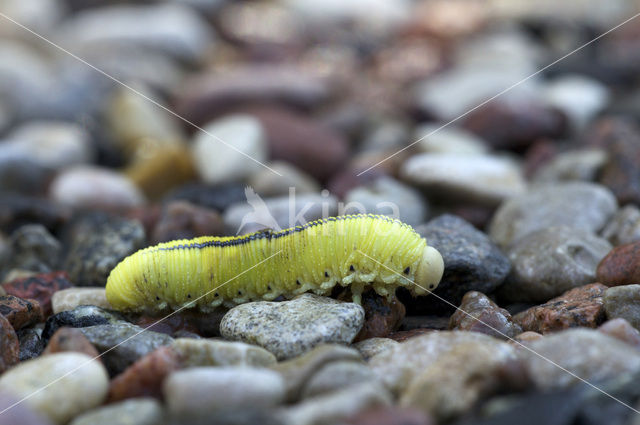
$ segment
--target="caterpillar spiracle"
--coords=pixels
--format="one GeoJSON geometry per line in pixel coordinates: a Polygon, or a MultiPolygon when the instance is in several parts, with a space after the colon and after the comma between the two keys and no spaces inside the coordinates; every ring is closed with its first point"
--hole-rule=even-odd
{"type": "Polygon", "coordinates": [[[440,253],[426,242],[411,226],[386,216],[360,214],[326,218],[281,231],[267,230],[236,237],[201,237],[189,240],[176,240],[143,249],[126,258],[111,271],[106,287],[106,295],[110,304],[117,310],[156,312],[162,310],[196,306],[202,311],[210,311],[220,305],[231,306],[254,300],[272,300],[282,295],[287,298],[309,291],[322,295],[328,295],[335,285],[350,286],[353,301],[359,303],[364,290],[371,287],[381,296],[391,297],[399,286],[407,287],[415,296],[434,290],[442,277],[444,266],[440,253]]]}

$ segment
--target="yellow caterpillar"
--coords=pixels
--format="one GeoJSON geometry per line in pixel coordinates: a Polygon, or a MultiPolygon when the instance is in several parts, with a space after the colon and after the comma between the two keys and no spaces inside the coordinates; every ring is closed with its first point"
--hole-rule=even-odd
{"type": "Polygon", "coordinates": [[[386,216],[368,215],[348,215],[318,220],[296,227],[276,232],[268,230],[237,237],[201,237],[190,240],[176,240],[143,249],[126,258],[112,270],[107,282],[106,293],[109,303],[118,310],[133,311],[155,311],[197,306],[203,311],[209,311],[222,304],[231,306],[253,300],[272,300],[281,295],[287,298],[309,291],[322,295],[328,295],[335,285],[350,286],[353,301],[359,303],[364,289],[371,286],[379,295],[390,297],[398,286],[405,286],[415,294],[424,294],[434,289],[441,279],[444,267],[441,255],[408,225],[386,216]]]}

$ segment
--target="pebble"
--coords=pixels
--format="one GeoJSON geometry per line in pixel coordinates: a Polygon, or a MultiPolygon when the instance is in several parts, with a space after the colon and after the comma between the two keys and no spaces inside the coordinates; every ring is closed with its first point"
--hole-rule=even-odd
{"type": "Polygon", "coordinates": [[[62,226],[70,216],[70,210],[63,206],[54,203],[48,200],[29,196],[22,194],[16,194],[4,193],[0,195],[0,229],[7,233],[11,233],[23,225],[33,223],[40,223],[51,231],[54,231],[62,226]]]}
{"type": "Polygon", "coordinates": [[[324,191],[319,194],[304,194],[264,199],[263,204],[253,191],[248,190],[246,201],[231,206],[224,212],[224,221],[227,232],[233,234],[244,234],[267,228],[278,230],[294,227],[320,218],[338,215],[338,201],[336,197],[324,191]],[[250,205],[249,201],[257,207],[250,205]]]}
{"type": "Polygon", "coordinates": [[[44,317],[47,318],[52,314],[52,297],[56,292],[71,288],[72,284],[69,280],[68,274],[62,270],[50,273],[38,274],[34,276],[15,279],[3,283],[2,287],[7,294],[26,299],[33,299],[39,302],[44,317]]]}
{"type": "Polygon", "coordinates": [[[365,361],[369,359],[377,354],[392,348],[399,344],[398,342],[394,340],[389,338],[374,337],[372,338],[365,339],[353,344],[353,348],[357,349],[362,356],[365,361]]]}
{"type": "Polygon", "coordinates": [[[19,228],[12,233],[9,240],[9,249],[11,254],[5,267],[6,269],[10,269],[14,268],[28,270],[40,273],[49,272],[56,269],[62,249],[60,242],[43,226],[39,224],[29,224],[19,228]]]}
{"type": "Polygon", "coordinates": [[[596,232],[603,227],[617,210],[617,204],[614,196],[609,190],[602,186],[595,184],[583,182],[571,182],[536,188],[523,195],[509,200],[502,204],[496,212],[489,227],[489,234],[492,240],[502,247],[507,247],[529,233],[553,226],[560,226],[564,225],[592,232],[596,232]]]}
{"type": "Polygon", "coordinates": [[[589,121],[593,118],[608,104],[610,95],[608,89],[601,83],[596,80],[580,75],[566,75],[554,79],[546,84],[542,96],[544,100],[547,104],[560,110],[569,118],[573,128],[578,129],[583,129],[589,121]]]}
{"type": "MultiPolygon", "coordinates": [[[[457,345],[444,355],[434,359],[432,364],[417,372],[416,376],[407,388],[403,389],[399,402],[401,407],[411,407],[419,409],[432,416],[440,422],[447,422],[461,415],[471,409],[477,402],[510,386],[508,379],[504,371],[509,369],[511,364],[516,364],[517,360],[516,350],[508,344],[503,342],[496,342],[492,344],[481,344],[473,343],[457,345]]],[[[517,379],[515,375],[523,374],[521,365],[510,367],[515,368],[513,380],[517,379]]]]}
{"type": "Polygon", "coordinates": [[[42,310],[37,300],[24,299],[11,295],[4,295],[0,297],[0,314],[4,316],[15,330],[30,326],[40,322],[44,321],[42,310]]]}
{"type": "Polygon", "coordinates": [[[602,324],[597,330],[601,332],[618,339],[631,345],[640,350],[640,331],[632,326],[628,321],[622,318],[614,318],[616,319],[611,319],[602,324]]]}
{"type": "Polygon", "coordinates": [[[94,160],[95,156],[94,148],[91,143],[90,137],[86,130],[74,123],[58,121],[31,121],[17,128],[7,136],[8,141],[4,146],[11,146],[24,151],[33,159],[44,167],[56,170],[61,170],[71,166],[90,163],[94,160]]]}
{"type": "Polygon", "coordinates": [[[214,41],[213,35],[203,17],[184,5],[170,3],[154,5],[110,5],[102,8],[90,9],[74,15],[60,29],[60,39],[82,52],[129,51],[133,52],[146,51],[155,52],[181,61],[192,62],[199,61],[214,41]],[[145,26],[139,26],[140,22],[144,22],[145,26]]]}
{"type": "Polygon", "coordinates": [[[605,290],[603,299],[606,315],[609,319],[622,318],[626,320],[635,328],[640,330],[640,284],[628,284],[630,285],[618,286],[609,288],[605,290]]]}
{"type": "Polygon", "coordinates": [[[98,325],[80,328],[83,333],[92,344],[103,354],[101,358],[111,375],[115,375],[123,371],[138,359],[151,352],[161,346],[168,345],[173,342],[173,338],[163,334],[151,331],[146,331],[142,328],[125,322],[98,325]]]}
{"type": "Polygon", "coordinates": [[[360,354],[354,349],[335,344],[321,344],[309,351],[297,357],[274,364],[271,368],[279,373],[283,377],[286,387],[286,400],[289,402],[294,402],[299,400],[303,389],[313,374],[325,366],[333,362],[358,362],[362,360],[360,354]]]}
{"type": "Polygon", "coordinates": [[[68,168],[58,174],[51,184],[49,190],[49,197],[56,202],[78,209],[120,210],[139,206],[144,203],[144,197],[140,190],[127,178],[120,174],[109,169],[96,166],[78,166],[76,167],[68,168]]]}
{"type": "Polygon", "coordinates": [[[206,208],[218,211],[223,211],[233,204],[246,201],[245,190],[244,185],[234,182],[217,185],[209,185],[201,183],[191,183],[183,185],[168,194],[164,199],[163,203],[168,203],[172,201],[185,201],[206,208]]]}
{"type": "Polygon", "coordinates": [[[575,227],[559,226],[536,231],[520,239],[509,248],[508,255],[512,265],[511,271],[505,283],[499,290],[499,295],[509,302],[545,302],[573,288],[594,282],[596,278],[596,267],[611,249],[611,245],[605,240],[582,228],[575,227]]]}
{"type": "Polygon", "coordinates": [[[25,404],[20,402],[19,398],[3,393],[0,396],[0,410],[4,411],[0,418],[0,425],[13,425],[17,424],[24,425],[51,425],[52,422],[25,404]]]}
{"type": "Polygon", "coordinates": [[[0,378],[0,390],[18,398],[28,397],[24,403],[55,423],[61,425],[65,424],[74,417],[99,405],[105,400],[108,388],[108,375],[102,363],[83,354],[75,353],[56,353],[23,362],[9,371],[5,372],[0,378]]]}
{"type": "MultiPolygon", "coordinates": [[[[514,338],[515,341],[520,343],[524,345],[528,345],[530,342],[538,340],[544,337],[540,334],[536,332],[530,331],[525,331],[514,338]]],[[[515,344],[518,346],[521,344],[515,344]]]]}
{"type": "Polygon", "coordinates": [[[374,384],[378,379],[377,375],[369,368],[364,363],[352,361],[336,361],[328,364],[317,370],[306,383],[302,389],[301,399],[306,399],[337,391],[363,383],[369,383],[374,384]]]}
{"type": "Polygon", "coordinates": [[[162,404],[153,398],[139,398],[125,401],[96,409],[83,414],[75,418],[69,425],[156,425],[162,422],[164,415],[162,404]]]}
{"type": "Polygon", "coordinates": [[[86,287],[82,288],[72,288],[56,291],[51,298],[51,302],[53,313],[56,314],[65,311],[73,310],[77,307],[83,305],[91,305],[99,307],[103,309],[110,309],[111,307],[106,298],[106,293],[104,288],[99,288],[86,287]]]}
{"type": "Polygon", "coordinates": [[[295,192],[300,194],[309,193],[316,193],[320,191],[320,187],[317,181],[310,175],[287,162],[283,161],[275,161],[267,163],[271,171],[263,167],[250,177],[248,181],[249,186],[262,196],[267,197],[280,196],[289,194],[290,188],[295,188],[295,192]],[[274,173],[272,170],[276,171],[278,174],[274,173]]]}
{"type": "Polygon", "coordinates": [[[461,128],[451,126],[442,128],[444,123],[428,123],[419,125],[414,131],[412,139],[412,143],[419,140],[416,144],[416,148],[421,151],[427,153],[462,155],[483,155],[488,153],[488,148],[485,142],[476,135],[461,128]]]}
{"type": "Polygon", "coordinates": [[[195,205],[185,201],[173,201],[164,205],[162,213],[151,235],[151,240],[152,244],[181,239],[190,239],[202,236],[213,236],[222,234],[224,230],[224,226],[222,218],[219,213],[213,210],[195,205]]]}
{"type": "Polygon", "coordinates": [[[536,341],[530,342],[529,347],[539,355],[528,354],[526,358],[526,366],[533,381],[541,389],[565,388],[578,383],[577,379],[556,365],[568,370],[581,378],[597,385],[604,380],[618,377],[625,374],[634,372],[640,369],[640,353],[630,348],[628,344],[598,331],[589,329],[570,329],[560,332],[554,333],[536,341]],[[557,364],[551,364],[549,360],[557,364]]]}
{"type": "Polygon", "coordinates": [[[40,356],[45,348],[45,345],[40,336],[41,329],[35,328],[27,328],[16,331],[19,342],[19,360],[23,361],[40,356]]]}
{"type": "Polygon", "coordinates": [[[382,406],[366,410],[349,418],[345,423],[349,425],[433,425],[434,423],[432,419],[419,410],[415,409],[403,408],[395,406],[382,406]]]}
{"type": "Polygon", "coordinates": [[[501,308],[487,296],[477,291],[470,291],[464,295],[458,310],[451,316],[449,324],[449,329],[484,333],[491,336],[502,339],[512,338],[522,332],[520,325],[513,319],[507,310],[501,308]]]}
{"type": "Polygon", "coordinates": [[[428,203],[417,190],[390,177],[381,177],[368,184],[354,188],[345,195],[345,213],[366,213],[392,216],[412,226],[423,223],[428,213],[428,203]]]}
{"type": "Polygon", "coordinates": [[[99,352],[84,335],[80,330],[74,328],[62,327],[56,331],[50,339],[43,353],[44,354],[49,354],[63,352],[72,352],[83,353],[90,357],[95,358],[99,357],[99,352]]]}
{"type": "Polygon", "coordinates": [[[203,131],[198,132],[193,141],[191,150],[196,169],[200,177],[205,183],[216,184],[231,181],[242,181],[247,179],[262,168],[267,159],[267,149],[265,131],[259,121],[248,115],[230,115],[210,123],[205,126],[203,131]]]}
{"type": "Polygon", "coordinates": [[[504,351],[511,351],[511,348],[499,340],[484,334],[476,332],[456,331],[433,331],[409,339],[391,349],[381,352],[369,360],[369,365],[391,391],[397,394],[402,393],[416,377],[417,372],[425,370],[439,359],[444,358],[457,346],[463,344],[471,350],[476,349],[485,349],[490,350],[493,346],[497,352],[504,351]]]}
{"type": "Polygon", "coordinates": [[[161,346],[137,360],[130,366],[121,373],[113,378],[110,383],[108,402],[115,402],[128,399],[133,399],[141,397],[153,397],[157,399],[162,399],[162,385],[167,376],[183,367],[180,354],[171,346],[161,346]]]}
{"type": "Polygon", "coordinates": [[[258,345],[273,353],[280,360],[295,357],[322,343],[351,343],[362,327],[364,320],[364,309],[355,303],[344,303],[312,294],[303,294],[290,301],[280,302],[269,302],[265,301],[242,304],[231,309],[224,317],[220,326],[220,332],[226,339],[237,340],[258,345]]]}
{"type": "Polygon", "coordinates": [[[338,423],[361,412],[375,407],[392,405],[392,397],[382,384],[367,382],[324,395],[311,398],[294,406],[282,409],[281,415],[286,425],[313,425],[325,423],[338,423]]]}
{"type": "Polygon", "coordinates": [[[640,241],[638,241],[614,247],[602,260],[598,265],[596,274],[597,280],[605,285],[610,286],[627,285],[634,284],[640,281],[640,269],[638,265],[640,261],[640,241]]]}
{"type": "Polygon", "coordinates": [[[607,155],[606,151],[597,149],[589,149],[564,152],[559,154],[553,158],[546,164],[537,169],[532,177],[532,181],[537,184],[551,184],[555,182],[576,181],[582,181],[591,182],[596,181],[599,172],[605,164],[607,160],[607,155]]]}
{"type": "Polygon", "coordinates": [[[570,328],[579,327],[595,328],[605,320],[605,313],[603,296],[607,287],[598,283],[594,283],[574,288],[557,297],[552,299],[545,303],[528,309],[514,316],[515,322],[519,324],[524,331],[531,331],[543,334],[570,328]]]}
{"type": "Polygon", "coordinates": [[[47,184],[54,174],[52,170],[38,163],[30,157],[28,153],[13,146],[4,146],[0,145],[0,191],[6,193],[20,195],[40,195],[46,191],[47,184]]]}
{"type": "Polygon", "coordinates": [[[145,245],[146,241],[144,229],[139,221],[127,219],[101,213],[90,213],[77,219],[74,223],[70,224],[69,249],[64,264],[64,269],[68,271],[73,282],[80,286],[86,286],[101,287],[105,286],[109,273],[119,262],[145,245]]]}
{"type": "Polygon", "coordinates": [[[354,341],[358,341],[374,337],[384,337],[388,335],[399,328],[405,315],[405,307],[395,296],[390,299],[378,295],[373,291],[367,291],[362,294],[361,304],[365,313],[365,318],[363,326],[354,341]]]}
{"type": "Polygon", "coordinates": [[[467,155],[443,153],[425,153],[410,157],[402,166],[400,172],[402,177],[409,182],[421,187],[434,196],[446,196],[450,199],[457,199],[479,204],[494,206],[505,200],[525,192],[526,184],[522,175],[519,165],[509,158],[489,155],[467,155]]]}
{"type": "Polygon", "coordinates": [[[163,385],[163,393],[169,410],[177,414],[185,413],[193,411],[205,411],[213,413],[217,411],[228,408],[241,408],[248,406],[255,408],[276,406],[285,400],[285,387],[282,377],[276,372],[266,369],[226,366],[228,367],[195,367],[175,372],[168,376],[163,385]]]}
{"type": "Polygon", "coordinates": [[[183,364],[187,367],[208,366],[228,366],[267,367],[276,364],[276,359],[274,355],[265,349],[253,345],[240,342],[233,342],[220,340],[208,339],[178,338],[173,343],[172,347],[179,355],[183,364]]]}
{"type": "Polygon", "coordinates": [[[68,327],[79,328],[117,322],[123,319],[119,314],[111,312],[96,306],[85,305],[76,307],[72,310],[64,311],[53,315],[48,318],[42,333],[42,337],[46,342],[60,327],[68,327]]]}
{"type": "Polygon", "coordinates": [[[613,246],[617,246],[639,241],[640,241],[640,209],[633,205],[628,205],[619,209],[618,211],[604,228],[601,233],[602,237],[610,241],[613,246]]]}
{"type": "Polygon", "coordinates": [[[18,338],[15,331],[9,322],[4,316],[0,315],[0,372],[3,372],[10,368],[19,362],[20,358],[20,347],[18,338]]]}
{"type": "MultiPolygon", "coordinates": [[[[437,217],[423,225],[416,227],[416,231],[427,240],[429,245],[437,249],[442,255],[445,265],[445,269],[442,279],[434,293],[455,305],[459,305],[465,293],[469,291],[478,291],[484,293],[491,293],[501,285],[509,272],[511,266],[508,259],[485,234],[479,231],[463,219],[453,215],[446,214],[437,217]]],[[[447,308],[441,300],[433,300],[433,304],[439,304],[439,309],[447,308]]]]}

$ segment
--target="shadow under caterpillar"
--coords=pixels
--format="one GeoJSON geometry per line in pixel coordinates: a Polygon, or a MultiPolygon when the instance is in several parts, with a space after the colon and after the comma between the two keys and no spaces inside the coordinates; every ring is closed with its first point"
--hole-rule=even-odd
{"type": "Polygon", "coordinates": [[[397,287],[402,286],[419,295],[432,291],[440,281],[444,267],[441,255],[407,224],[386,216],[360,214],[326,218],[277,232],[267,230],[236,237],[201,237],[189,240],[172,241],[143,249],[126,258],[111,271],[106,287],[107,300],[117,310],[157,312],[162,310],[196,306],[203,311],[209,311],[220,305],[231,306],[254,300],[272,300],[282,295],[287,298],[310,291],[320,295],[328,295],[336,285],[349,286],[354,302],[360,303],[362,291],[371,287],[381,296],[392,297],[397,287]]]}

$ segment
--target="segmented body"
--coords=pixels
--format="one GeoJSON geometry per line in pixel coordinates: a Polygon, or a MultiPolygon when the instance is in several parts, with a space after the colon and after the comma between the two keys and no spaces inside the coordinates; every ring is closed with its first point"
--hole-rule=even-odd
{"type": "Polygon", "coordinates": [[[358,302],[365,287],[371,286],[379,295],[390,296],[398,286],[411,286],[415,271],[427,242],[408,225],[386,216],[366,215],[350,215],[323,219],[278,232],[264,231],[237,237],[206,237],[168,242],[143,249],[128,257],[112,270],[107,283],[107,298],[115,309],[134,311],[155,311],[195,306],[206,312],[222,304],[230,306],[253,300],[272,300],[281,295],[287,298],[309,291],[324,295],[329,294],[335,285],[350,286],[354,301],[358,302]]]}

